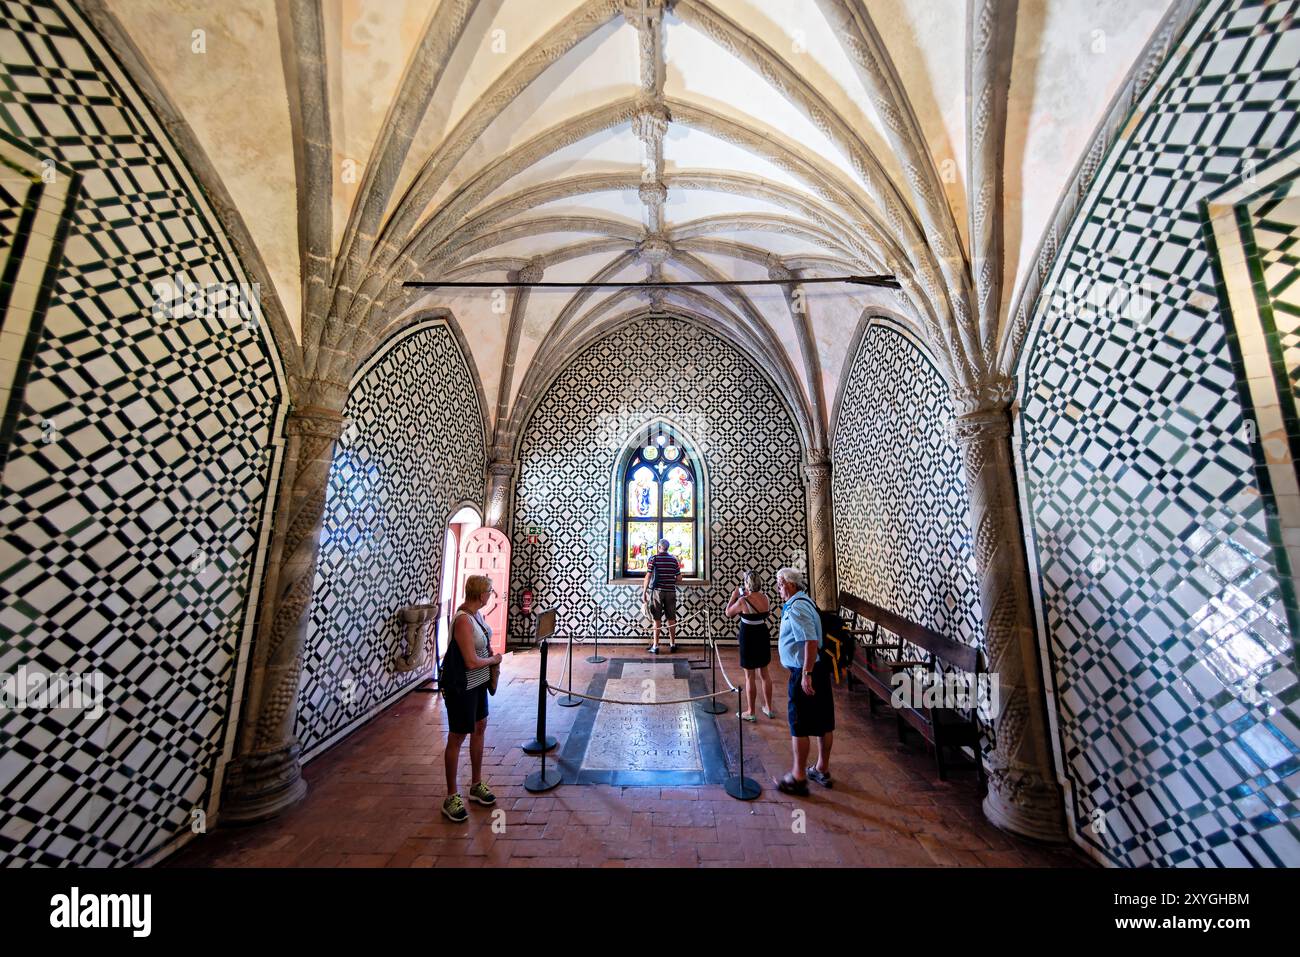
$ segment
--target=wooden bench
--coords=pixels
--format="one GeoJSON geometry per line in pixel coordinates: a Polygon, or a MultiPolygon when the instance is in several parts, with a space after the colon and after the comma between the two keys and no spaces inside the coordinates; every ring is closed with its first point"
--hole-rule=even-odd
{"type": "Polygon", "coordinates": [[[892,706],[897,719],[899,739],[903,740],[905,726],[912,726],[934,748],[939,779],[946,780],[944,749],[970,747],[975,757],[978,780],[983,783],[983,764],[980,752],[980,731],[973,708],[967,716],[955,707],[929,707],[922,701],[895,703],[896,676],[907,671],[913,672],[913,690],[923,690],[925,686],[957,671],[968,677],[972,703],[981,684],[982,660],[979,649],[960,643],[853,594],[841,590],[839,597],[840,612],[849,633],[856,639],[856,650],[849,672],[849,689],[858,681],[870,691],[869,708],[874,716],[877,697],[892,706]]]}

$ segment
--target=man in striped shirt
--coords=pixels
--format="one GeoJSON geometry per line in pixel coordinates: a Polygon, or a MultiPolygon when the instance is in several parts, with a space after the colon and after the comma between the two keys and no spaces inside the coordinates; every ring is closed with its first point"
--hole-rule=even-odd
{"type": "Polygon", "coordinates": [[[649,559],[643,587],[643,598],[654,618],[652,646],[648,649],[651,654],[657,654],[662,620],[667,619],[669,632],[670,652],[675,652],[675,633],[677,614],[677,585],[681,578],[681,566],[677,559],[669,553],[669,541],[665,538],[659,540],[656,554],[649,559]]]}

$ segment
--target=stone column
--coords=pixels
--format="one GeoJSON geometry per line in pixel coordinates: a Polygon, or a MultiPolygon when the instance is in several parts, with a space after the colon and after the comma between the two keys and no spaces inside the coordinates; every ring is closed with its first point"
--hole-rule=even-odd
{"type": "Polygon", "coordinates": [[[810,450],[808,462],[804,467],[807,499],[809,542],[809,580],[812,597],[822,608],[834,608],[838,599],[830,477],[831,463],[826,450],[810,450]]]}
{"type": "Polygon", "coordinates": [[[1017,500],[1009,415],[1005,405],[959,415],[952,424],[953,435],[962,449],[969,486],[973,538],[989,672],[997,678],[999,692],[998,713],[994,716],[995,750],[989,758],[989,787],[983,806],[987,818],[999,827],[1040,841],[1059,842],[1066,840],[1063,795],[1057,779],[1049,741],[1046,706],[1028,582],[1028,564],[1017,500]]]}
{"type": "Polygon", "coordinates": [[[288,417],[286,458],[258,630],[242,713],[237,753],[226,774],[220,817],[223,823],[244,823],[271,817],[300,800],[308,791],[299,764],[300,747],[294,730],[303,657],[329,475],[335,444],[343,429],[342,414],[331,408],[297,405],[288,417]]]}
{"type": "Polygon", "coordinates": [[[517,473],[517,463],[496,458],[489,466],[487,476],[485,524],[498,529],[509,536],[513,517],[512,508],[515,477],[517,473]]]}

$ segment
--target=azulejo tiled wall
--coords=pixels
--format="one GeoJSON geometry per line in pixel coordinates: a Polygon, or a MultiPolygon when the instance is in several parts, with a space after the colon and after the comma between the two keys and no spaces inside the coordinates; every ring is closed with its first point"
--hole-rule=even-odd
{"type": "Polygon", "coordinates": [[[19,216],[9,248],[65,231],[44,315],[26,314],[26,352],[0,495],[0,674],[28,679],[35,673],[85,678],[81,711],[6,706],[0,716],[0,862],[123,866],[146,858],[191,829],[195,813],[212,811],[229,751],[255,601],[282,424],[283,380],[263,321],[154,309],[155,284],[177,277],[204,284],[246,283],[233,253],[190,173],[124,73],[71,5],[19,0],[0,5],[0,121],[10,146],[41,160],[39,171],[80,177],[79,188],[24,234],[19,216]]]}
{"type": "Polygon", "coordinates": [[[799,438],[790,413],[765,375],[733,346],[684,319],[650,318],[629,323],[587,348],[568,365],[539,402],[524,430],[515,500],[510,631],[515,638],[529,634],[518,613],[520,590],[531,581],[539,607],[559,606],[561,633],[632,636],[648,632],[632,620],[639,610],[640,586],[610,585],[611,478],[616,458],[637,426],[662,416],[680,425],[695,440],[709,478],[708,527],[710,586],[686,587],[681,594],[682,634],[701,635],[698,618],[687,624],[686,614],[707,613],[718,638],[734,638],[734,626],[720,612],[745,567],[764,570],[770,595],[778,566],[807,566],[806,510],[799,438]],[[528,544],[528,526],[539,528],[539,544],[528,544]]]}
{"type": "Polygon", "coordinates": [[[848,375],[836,424],[832,452],[832,486],[836,560],[840,587],[927,626],[955,640],[978,645],[982,640],[979,592],[971,543],[967,485],[960,452],[947,429],[954,413],[949,389],[914,334],[883,319],[873,319],[864,334],[848,375]]]}
{"type": "Polygon", "coordinates": [[[430,671],[395,672],[395,656],[405,653],[405,632],[398,613],[407,605],[440,601],[439,584],[447,522],[454,508],[465,502],[483,504],[485,451],[481,411],[469,367],[452,330],[442,320],[430,320],[403,331],[355,375],[344,414],[347,423],[331,468],[296,727],[306,758],[371,716],[428,675],[430,671]]]}
{"type": "Polygon", "coordinates": [[[1300,740],[1294,635],[1290,632],[1266,497],[1261,494],[1228,336],[1232,321],[1220,305],[1201,204],[1210,194],[1242,178],[1296,141],[1300,96],[1300,27],[1291,4],[1210,2],[1140,104],[1129,131],[1097,175],[1045,288],[1021,368],[1020,442],[1036,599],[1051,674],[1055,743],[1067,786],[1069,823],[1077,840],[1100,860],[1123,866],[1300,865],[1300,804],[1296,787],[1300,740]]]}

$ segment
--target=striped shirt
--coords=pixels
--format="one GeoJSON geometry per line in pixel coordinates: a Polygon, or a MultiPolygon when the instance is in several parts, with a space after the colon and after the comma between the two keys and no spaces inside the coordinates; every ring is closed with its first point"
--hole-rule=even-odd
{"type": "MultiPolygon", "coordinates": [[[[476,656],[482,659],[491,657],[490,644],[491,629],[482,618],[480,614],[471,615],[461,610],[456,616],[464,615],[470,619],[472,632],[474,637],[474,649],[476,656]]],[[[472,690],[488,682],[490,675],[490,665],[475,669],[466,669],[466,690],[472,690]]]]}
{"type": "Polygon", "coordinates": [[[647,574],[651,576],[651,586],[659,590],[670,591],[676,591],[676,578],[680,570],[680,564],[676,558],[669,553],[657,553],[648,560],[647,574]]]}

